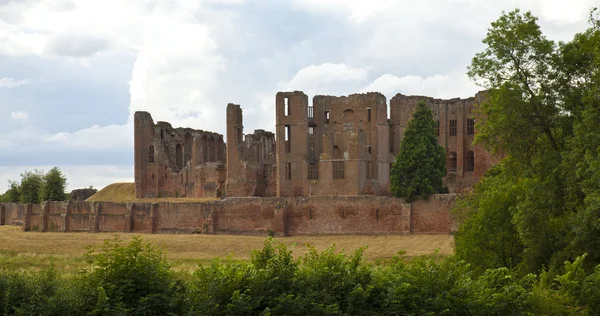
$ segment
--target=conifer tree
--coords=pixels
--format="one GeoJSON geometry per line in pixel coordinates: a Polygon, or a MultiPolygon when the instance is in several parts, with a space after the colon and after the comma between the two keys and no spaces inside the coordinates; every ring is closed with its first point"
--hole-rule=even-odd
{"type": "Polygon", "coordinates": [[[394,196],[405,198],[407,202],[413,201],[416,197],[421,196],[425,198],[432,194],[441,193],[445,190],[442,180],[446,173],[446,166],[445,151],[443,147],[438,144],[434,129],[436,124],[433,120],[431,110],[426,106],[424,101],[420,101],[417,105],[413,117],[409,122],[404,134],[404,138],[400,146],[400,151],[391,169],[391,191],[394,196]]]}
{"type": "Polygon", "coordinates": [[[66,200],[67,196],[65,192],[66,186],[67,185],[66,178],[58,167],[53,167],[43,176],[43,180],[41,188],[41,192],[40,196],[42,201],[62,201],[66,200]]]}

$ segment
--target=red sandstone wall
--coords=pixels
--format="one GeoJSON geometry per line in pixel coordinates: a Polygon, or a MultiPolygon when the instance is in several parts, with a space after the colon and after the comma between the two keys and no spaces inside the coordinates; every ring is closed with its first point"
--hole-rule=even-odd
{"type": "Polygon", "coordinates": [[[416,201],[411,204],[405,204],[402,199],[372,196],[319,196],[304,198],[230,198],[216,202],[192,203],[129,204],[121,203],[57,202],[48,202],[42,205],[28,205],[6,204],[0,208],[4,215],[4,225],[23,225],[24,230],[59,231],[81,231],[163,233],[195,233],[218,234],[265,235],[271,230],[278,236],[321,234],[392,234],[415,233],[450,233],[457,230],[449,212],[457,195],[432,195],[428,201],[416,201]]]}
{"type": "Polygon", "coordinates": [[[450,211],[457,197],[455,194],[432,195],[427,201],[423,200],[417,200],[412,203],[411,216],[411,232],[416,233],[450,233],[456,231],[456,225],[452,219],[450,211]]]}
{"type": "Polygon", "coordinates": [[[5,212],[4,217],[5,221],[5,225],[23,226],[23,223],[25,215],[25,204],[8,203],[4,204],[5,212]]]}
{"type": "Polygon", "coordinates": [[[220,202],[221,206],[214,218],[215,224],[215,233],[223,234],[260,235],[266,235],[269,229],[281,234],[285,227],[282,218],[278,218],[276,214],[281,207],[280,203],[281,199],[273,198],[232,198],[220,202]],[[281,219],[280,223],[276,223],[276,219],[281,219]]]}
{"type": "Polygon", "coordinates": [[[82,201],[80,202],[75,202],[72,209],[70,210],[69,219],[69,231],[90,231],[90,223],[91,203],[82,201]]]}
{"type": "Polygon", "coordinates": [[[410,207],[400,199],[353,196],[351,197],[315,197],[308,199],[298,199],[296,203],[292,200],[286,206],[288,210],[288,219],[289,235],[326,234],[381,234],[402,233],[402,207],[410,207]]]}
{"type": "Polygon", "coordinates": [[[209,221],[214,205],[214,203],[158,203],[157,229],[157,233],[207,233],[208,227],[204,227],[209,221]]]}

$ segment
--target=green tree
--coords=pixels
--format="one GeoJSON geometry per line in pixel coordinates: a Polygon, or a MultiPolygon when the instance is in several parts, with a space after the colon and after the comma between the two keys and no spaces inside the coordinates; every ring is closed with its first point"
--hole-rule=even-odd
{"type": "Polygon", "coordinates": [[[19,203],[33,203],[35,204],[40,203],[40,189],[41,189],[44,176],[44,172],[37,170],[32,171],[26,171],[21,174],[20,196],[19,203]]]}
{"type": "MultiPolygon", "coordinates": [[[[506,216],[502,234],[511,236],[515,229],[523,251],[510,257],[519,258],[521,271],[536,271],[545,266],[559,266],[566,260],[572,260],[584,252],[589,252],[590,267],[600,261],[600,244],[597,237],[600,232],[600,183],[599,168],[600,128],[597,122],[600,118],[600,49],[600,23],[593,10],[590,19],[591,27],[584,32],[576,35],[571,42],[556,44],[544,37],[533,14],[515,10],[501,15],[491,26],[484,41],[486,48],[474,57],[468,72],[470,77],[488,90],[486,99],[480,106],[479,110],[486,120],[478,125],[476,141],[494,152],[503,152],[508,158],[503,163],[502,180],[498,187],[475,191],[471,199],[477,203],[464,204],[470,210],[462,212],[474,217],[465,221],[458,232],[457,253],[466,254],[469,248],[482,250],[480,259],[497,257],[497,250],[480,247],[484,244],[474,232],[478,223],[483,224],[487,216],[506,216]]],[[[502,263],[488,261],[483,267],[502,263]]],[[[494,231],[485,227],[482,231],[494,231]]]]}
{"type": "Polygon", "coordinates": [[[392,166],[391,171],[391,190],[393,195],[397,197],[403,197],[409,202],[413,200],[418,196],[422,196],[426,198],[430,195],[443,192],[444,188],[442,180],[446,173],[446,167],[445,150],[437,141],[434,130],[435,126],[432,116],[431,110],[426,106],[424,101],[420,101],[417,105],[413,117],[409,122],[404,135],[404,138],[400,146],[400,152],[392,166]]]}
{"type": "Polygon", "coordinates": [[[20,187],[18,183],[14,181],[9,181],[9,188],[2,196],[1,195],[0,202],[11,203],[18,203],[20,199],[20,187]]]}
{"type": "Polygon", "coordinates": [[[66,189],[67,181],[61,170],[57,167],[53,167],[43,176],[43,180],[41,188],[40,197],[40,201],[62,201],[66,200],[67,195],[65,191],[66,189]]]}

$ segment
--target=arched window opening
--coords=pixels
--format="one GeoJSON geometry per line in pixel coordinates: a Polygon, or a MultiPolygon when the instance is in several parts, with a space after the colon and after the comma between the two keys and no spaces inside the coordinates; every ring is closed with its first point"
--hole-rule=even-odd
{"type": "Polygon", "coordinates": [[[466,153],[465,162],[466,166],[466,171],[474,171],[474,153],[473,151],[469,151],[466,153]]]}
{"type": "Polygon", "coordinates": [[[151,145],[149,147],[148,162],[150,163],[154,163],[155,161],[154,147],[155,146],[151,145]]]}
{"type": "Polygon", "coordinates": [[[448,171],[456,171],[457,167],[457,156],[455,152],[451,152],[448,156],[448,171]]]}
{"type": "Polygon", "coordinates": [[[181,170],[183,167],[183,150],[182,145],[178,143],[176,146],[176,164],[181,170]]]}

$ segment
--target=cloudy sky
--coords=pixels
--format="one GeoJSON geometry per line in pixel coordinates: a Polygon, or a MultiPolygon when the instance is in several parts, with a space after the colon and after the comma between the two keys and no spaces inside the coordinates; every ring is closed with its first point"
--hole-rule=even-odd
{"type": "Polygon", "coordinates": [[[587,17],[594,0],[500,0],[496,1],[456,0],[156,0],[0,0],[0,192],[4,191],[8,179],[19,180],[21,171],[59,166],[67,175],[70,189],[92,185],[99,188],[116,181],[133,181],[133,140],[132,117],[136,110],[150,111],[155,120],[169,121],[174,125],[225,133],[225,109],[228,102],[242,104],[246,133],[258,128],[274,130],[274,96],[277,91],[303,90],[311,97],[316,94],[344,95],[357,92],[380,91],[389,98],[397,93],[426,95],[443,98],[472,96],[479,89],[465,76],[466,68],[474,54],[482,49],[481,42],[489,26],[501,13],[518,7],[539,17],[544,33],[552,40],[567,40],[587,27],[587,17]]]}

